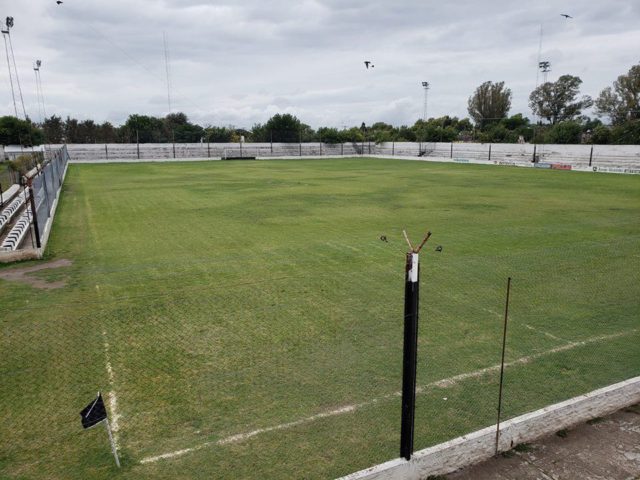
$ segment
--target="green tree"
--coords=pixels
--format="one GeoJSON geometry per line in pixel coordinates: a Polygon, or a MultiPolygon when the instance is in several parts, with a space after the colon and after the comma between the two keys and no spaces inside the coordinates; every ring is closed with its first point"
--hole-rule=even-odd
{"type": "Polygon", "coordinates": [[[482,129],[487,125],[495,122],[507,116],[511,106],[512,93],[510,89],[506,88],[504,82],[497,82],[487,81],[479,86],[468,100],[468,113],[478,126],[482,129]]]}
{"type": "Polygon", "coordinates": [[[341,132],[337,130],[339,129],[326,127],[322,127],[318,129],[317,133],[319,140],[324,143],[331,144],[337,144],[342,142],[341,132]]]}
{"type": "Polygon", "coordinates": [[[272,138],[274,142],[299,142],[301,135],[303,138],[303,142],[308,136],[310,127],[306,126],[303,133],[303,125],[298,118],[290,114],[280,114],[278,113],[271,117],[264,125],[264,130],[270,139],[272,138]]]}
{"type": "Polygon", "coordinates": [[[140,143],[158,143],[166,140],[164,133],[164,125],[162,120],[155,117],[150,116],[133,114],[129,116],[127,120],[123,126],[125,130],[124,135],[128,142],[136,142],[137,137],[140,143]]]}
{"type": "Polygon", "coordinates": [[[626,75],[620,75],[617,80],[613,82],[613,87],[606,87],[600,94],[598,98],[595,102],[596,112],[599,116],[608,116],[613,124],[619,125],[629,120],[636,120],[640,119],[640,64],[631,67],[626,75]]]}
{"type": "Polygon", "coordinates": [[[581,115],[582,110],[591,107],[593,103],[591,97],[585,95],[578,99],[579,91],[582,81],[579,77],[570,75],[563,75],[555,82],[548,82],[541,85],[530,94],[529,101],[529,105],[535,115],[545,119],[554,125],[560,121],[574,120],[581,115]]]}
{"type": "Polygon", "coordinates": [[[214,142],[223,143],[227,143],[232,141],[233,130],[223,127],[207,127],[205,130],[205,137],[209,142],[216,143],[214,142]]]}
{"type": "Polygon", "coordinates": [[[64,124],[62,120],[59,116],[52,115],[51,117],[45,119],[43,123],[43,131],[46,141],[50,143],[59,144],[63,142],[64,132],[64,124]]]}
{"type": "Polygon", "coordinates": [[[594,128],[592,132],[592,143],[597,144],[609,144],[611,141],[611,130],[608,126],[601,125],[594,128]]]}
{"type": "Polygon", "coordinates": [[[548,130],[546,137],[547,143],[562,144],[577,144],[581,143],[582,127],[580,123],[573,121],[564,121],[556,124],[548,130]]]}
{"type": "Polygon", "coordinates": [[[12,116],[4,116],[0,118],[0,145],[15,145],[30,146],[42,144],[43,132],[35,126],[29,119],[22,120],[12,116]]]}
{"type": "Polygon", "coordinates": [[[97,128],[97,137],[96,141],[100,143],[114,143],[118,141],[118,133],[116,128],[109,122],[105,122],[97,128]]]}
{"type": "Polygon", "coordinates": [[[64,141],[67,143],[83,143],[80,137],[78,127],[79,123],[77,119],[71,118],[68,116],[64,123],[64,141]]]}

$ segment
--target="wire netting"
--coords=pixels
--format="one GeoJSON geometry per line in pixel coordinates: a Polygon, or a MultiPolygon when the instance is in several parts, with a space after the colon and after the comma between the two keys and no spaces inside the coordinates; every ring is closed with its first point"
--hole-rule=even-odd
{"type": "MultiPolygon", "coordinates": [[[[420,449],[496,424],[507,277],[512,277],[502,409],[502,421],[640,374],[638,228],[634,220],[640,208],[636,179],[629,176],[575,175],[559,172],[372,159],[301,160],[264,162],[199,162],[176,164],[73,165],[67,175],[49,251],[58,267],[30,272],[17,281],[3,275],[23,266],[0,268],[0,335],[1,419],[0,473],[9,478],[113,478],[116,471],[102,426],[83,432],[78,413],[102,391],[123,465],[121,478],[334,478],[399,456],[405,242],[400,232],[405,228],[414,235],[428,227],[434,232],[422,253],[415,448],[420,449]]],[[[41,209],[64,171],[66,159],[61,156],[33,179],[34,197],[41,209]]]]}

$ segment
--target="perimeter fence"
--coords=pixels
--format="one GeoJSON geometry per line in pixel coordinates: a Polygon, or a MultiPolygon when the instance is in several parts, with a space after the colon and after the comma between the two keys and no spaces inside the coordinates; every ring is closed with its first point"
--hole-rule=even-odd
{"type": "MultiPolygon", "coordinates": [[[[68,275],[67,287],[46,292],[0,283],[12,297],[1,301],[2,348],[0,409],[3,413],[0,473],[9,478],[110,478],[115,472],[104,430],[82,431],[78,412],[102,391],[122,459],[124,478],[194,476],[222,478],[334,478],[399,456],[404,244],[402,236],[378,231],[379,225],[395,225],[408,217],[418,226],[426,211],[454,233],[436,232],[423,251],[418,354],[415,449],[419,450],[495,424],[497,416],[506,279],[513,277],[506,345],[502,421],[640,374],[640,270],[637,266],[637,205],[622,206],[616,192],[600,193],[596,202],[572,189],[561,216],[542,215],[557,208],[559,196],[527,203],[538,185],[499,186],[488,193],[474,190],[474,179],[455,175],[451,189],[442,189],[443,178],[415,180],[410,171],[374,170],[368,184],[360,164],[349,169],[297,168],[293,161],[260,176],[250,169],[182,174],[176,170],[131,168],[127,166],[88,167],[73,180],[59,250],[75,262],[49,281],[68,275]]],[[[47,181],[59,179],[67,158],[63,156],[41,175],[39,205],[46,203],[47,181]]],[[[620,186],[636,179],[621,178],[620,186]]]]}
{"type": "Polygon", "coordinates": [[[402,157],[439,159],[460,162],[476,161],[502,165],[531,165],[542,168],[555,168],[570,167],[625,169],[630,173],[640,173],[640,146],[626,145],[569,145],[499,144],[422,142],[389,142],[376,144],[370,141],[331,144],[318,142],[282,143],[191,143],[161,144],[76,144],[67,146],[72,161],[91,162],[197,159],[235,159],[381,155],[402,157]]]}

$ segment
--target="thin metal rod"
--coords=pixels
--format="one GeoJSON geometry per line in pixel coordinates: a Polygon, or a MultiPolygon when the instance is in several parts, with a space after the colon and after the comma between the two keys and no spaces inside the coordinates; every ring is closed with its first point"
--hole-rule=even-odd
{"type": "Polygon", "coordinates": [[[10,32],[7,35],[9,39],[9,44],[11,52],[12,59],[14,67],[14,72],[16,77],[16,81],[18,88],[19,93],[22,107],[25,120],[28,118],[26,112],[23,96],[19,79],[19,77],[14,54],[11,37],[10,32]]]}
{"type": "Polygon", "coordinates": [[[406,230],[403,230],[403,235],[410,249],[410,251],[414,252],[414,248],[411,243],[406,232],[406,230]]]}
{"type": "Polygon", "coordinates": [[[498,455],[499,446],[500,424],[501,415],[502,395],[503,391],[504,369],[505,359],[506,341],[507,329],[508,315],[510,291],[511,277],[508,277],[506,295],[505,309],[504,322],[503,335],[502,350],[500,374],[499,391],[497,417],[495,447],[495,454],[498,455]]]}
{"type": "Polygon", "coordinates": [[[3,31],[3,37],[5,45],[5,49],[9,74],[9,78],[11,87],[13,103],[14,107],[15,117],[18,118],[17,103],[16,104],[15,93],[13,83],[13,79],[11,71],[11,67],[8,48],[6,35],[3,31]]]}
{"type": "Polygon", "coordinates": [[[111,448],[117,467],[119,468],[121,467],[118,455],[117,450],[113,437],[110,425],[108,418],[107,417],[104,421],[105,425],[108,435],[111,448]]]}

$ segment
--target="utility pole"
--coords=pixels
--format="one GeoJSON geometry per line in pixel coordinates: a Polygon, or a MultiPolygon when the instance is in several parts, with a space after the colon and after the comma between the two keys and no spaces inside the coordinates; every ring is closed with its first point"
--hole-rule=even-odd
{"type": "Polygon", "coordinates": [[[6,19],[5,28],[0,30],[3,35],[4,42],[10,83],[15,115],[16,118],[18,118],[17,103],[16,104],[15,92],[13,82],[13,77],[11,69],[11,65],[9,51],[7,42],[7,38],[10,34],[10,29],[13,25],[13,17],[7,17],[6,19]]]}

